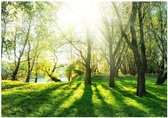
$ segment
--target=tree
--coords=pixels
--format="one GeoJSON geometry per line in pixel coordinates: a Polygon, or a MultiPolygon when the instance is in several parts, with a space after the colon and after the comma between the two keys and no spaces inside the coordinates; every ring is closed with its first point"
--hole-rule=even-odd
{"type": "MultiPolygon", "coordinates": [[[[102,6],[103,10],[102,9],[103,13],[102,14],[103,24],[105,28],[104,31],[101,29],[99,29],[103,35],[108,46],[108,57],[106,53],[102,48],[102,50],[105,56],[107,61],[110,66],[110,70],[109,85],[110,87],[114,87],[115,85],[115,80],[114,78],[118,76],[118,71],[120,64],[122,56],[122,53],[125,47],[124,41],[122,44],[122,40],[123,36],[120,37],[116,35],[118,35],[118,29],[117,25],[114,24],[115,19],[111,16],[110,18],[108,17],[104,8],[104,6],[102,6]],[[123,49],[122,47],[123,44],[123,49]]],[[[112,14],[113,14],[111,9],[110,12],[112,14]]],[[[128,25],[129,24],[127,24],[126,29],[128,25]]]]}
{"type": "Polygon", "coordinates": [[[12,21],[12,18],[10,18],[14,16],[11,16],[10,11],[11,13],[11,9],[10,6],[14,5],[10,2],[3,1],[2,3],[2,7],[1,11],[2,15],[1,19],[2,23],[2,31],[1,40],[2,38],[1,45],[1,58],[2,58],[4,50],[4,47],[6,35],[7,30],[6,32],[7,28],[7,24],[12,21]]]}
{"type": "Polygon", "coordinates": [[[29,38],[30,30],[31,26],[31,22],[32,18],[30,16],[29,18],[29,23],[26,37],[24,42],[23,45],[22,49],[20,50],[20,54],[19,55],[16,67],[12,75],[12,80],[17,80],[16,77],[16,76],[18,72],[21,61],[22,56],[24,52],[26,46],[29,38]]]}
{"type": "Polygon", "coordinates": [[[85,67],[85,84],[91,84],[91,47],[92,43],[91,40],[90,31],[88,30],[88,26],[89,25],[85,24],[86,28],[86,38],[85,36],[86,42],[83,42],[79,40],[75,41],[74,40],[75,38],[71,35],[73,34],[69,34],[72,36],[68,37],[67,37],[63,31],[59,28],[59,27],[58,25],[59,30],[64,38],[68,43],[72,45],[75,50],[78,51],[78,55],[80,56],[83,61],[82,63],[85,67]],[[76,43],[81,46],[82,44],[85,48],[86,46],[86,51],[87,53],[85,57],[84,54],[81,48],[78,48],[78,46],[74,44],[76,43]]]}
{"type": "Polygon", "coordinates": [[[143,3],[141,2],[139,2],[138,5],[138,13],[139,19],[138,17],[139,22],[140,38],[141,52],[142,60],[143,64],[142,62],[144,69],[143,69],[146,73],[147,68],[147,64],[146,53],[146,49],[144,39],[144,32],[143,27],[144,29],[143,23],[143,19],[145,16],[145,11],[144,13],[142,7],[143,3]]]}
{"type": "MultiPolygon", "coordinates": [[[[35,52],[32,59],[32,65],[30,61],[31,59],[30,59],[30,49],[31,49],[30,41],[28,41],[28,52],[27,52],[28,72],[27,72],[27,78],[26,78],[26,82],[29,82],[30,81],[30,76],[33,69],[35,63],[35,61],[37,57],[38,46],[39,47],[39,38],[37,42],[37,44],[35,48],[35,52]]],[[[36,77],[37,77],[37,73],[36,73],[36,77]]],[[[37,72],[37,71],[36,72],[37,72]]]]}
{"type": "Polygon", "coordinates": [[[132,38],[131,43],[129,40],[126,34],[123,29],[121,20],[118,9],[117,8],[115,4],[113,2],[113,5],[117,14],[117,16],[119,20],[120,27],[123,37],[124,35],[125,40],[133,52],[134,57],[137,69],[138,76],[137,81],[137,90],[136,92],[137,96],[143,97],[142,96],[146,94],[145,85],[145,71],[143,65],[144,65],[142,59],[142,55],[141,57],[140,52],[138,48],[137,37],[135,27],[136,13],[137,15],[138,6],[136,2],[132,2],[132,11],[130,17],[130,26],[131,40],[132,38]]]}
{"type": "Polygon", "coordinates": [[[166,25],[167,27],[167,22],[166,18],[167,20],[166,9],[166,3],[164,2],[158,2],[152,5],[155,5],[152,7],[150,13],[151,11],[150,22],[151,26],[150,30],[151,30],[154,36],[154,38],[158,44],[158,47],[160,51],[160,56],[159,54],[160,59],[158,63],[157,79],[156,84],[160,85],[161,84],[167,79],[167,53],[166,49],[167,45],[167,38],[166,34],[167,30],[166,25]],[[153,11],[153,9],[154,11],[156,7],[156,12],[154,15],[153,11]]]}

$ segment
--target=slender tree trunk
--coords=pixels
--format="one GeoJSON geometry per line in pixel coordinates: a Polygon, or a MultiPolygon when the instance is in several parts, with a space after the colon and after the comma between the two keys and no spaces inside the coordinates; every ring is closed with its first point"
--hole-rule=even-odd
{"type": "Polygon", "coordinates": [[[28,41],[30,32],[31,22],[31,17],[30,20],[27,34],[24,44],[19,56],[18,60],[17,65],[12,75],[12,79],[10,80],[17,80],[16,77],[16,76],[18,72],[21,60],[23,54],[28,41]]]}
{"type": "Polygon", "coordinates": [[[137,81],[137,90],[136,94],[141,97],[144,95],[145,95],[146,91],[145,84],[145,71],[142,69],[144,69],[142,63],[140,59],[140,56],[138,52],[138,49],[135,49],[133,52],[135,60],[135,61],[137,68],[137,72],[138,76],[137,81]]]}
{"type": "Polygon", "coordinates": [[[113,2],[113,5],[116,11],[118,18],[119,18],[120,26],[122,34],[125,38],[125,40],[129,46],[132,50],[133,52],[136,65],[137,69],[138,76],[137,81],[137,93],[136,91],[137,96],[143,97],[142,96],[146,93],[145,90],[145,73],[143,65],[144,65],[142,60],[141,59],[140,54],[138,50],[137,38],[136,35],[135,26],[135,22],[137,11],[137,4],[136,2],[132,2],[132,12],[130,18],[130,30],[132,38],[132,42],[130,42],[127,36],[122,27],[121,19],[119,14],[119,10],[118,12],[117,8],[113,2]]]}
{"type": "Polygon", "coordinates": [[[137,86],[137,90],[136,94],[141,97],[145,94],[145,71],[143,65],[144,65],[142,60],[141,59],[138,49],[137,40],[135,28],[135,21],[137,9],[137,5],[134,1],[132,5],[133,10],[132,8],[133,13],[132,11],[132,16],[130,20],[131,20],[130,23],[130,29],[132,37],[132,48],[136,64],[138,73],[137,86]]]}
{"type": "Polygon", "coordinates": [[[30,47],[31,49],[30,45],[30,41],[28,41],[28,51],[27,55],[28,65],[28,69],[26,81],[27,82],[31,81],[30,80],[31,69],[30,71],[31,68],[30,65],[31,67],[30,62],[30,47]]]}
{"type": "Polygon", "coordinates": [[[15,68],[16,66],[16,62],[17,58],[16,51],[16,44],[17,32],[17,28],[16,26],[15,30],[14,43],[14,50],[13,48],[14,52],[14,58],[15,68]]]}
{"type": "Polygon", "coordinates": [[[114,67],[112,66],[110,66],[110,74],[109,83],[109,87],[114,87],[115,86],[114,77],[114,67]]]}
{"type": "Polygon", "coordinates": [[[114,61],[114,57],[112,53],[112,43],[110,38],[109,40],[109,47],[110,61],[110,74],[109,83],[109,87],[114,87],[115,85],[114,79],[115,73],[115,68],[114,61]]]}
{"type": "Polygon", "coordinates": [[[3,30],[2,35],[1,48],[1,60],[3,55],[3,50],[5,38],[6,32],[6,22],[4,20],[4,32],[3,30]]]}
{"type": "Polygon", "coordinates": [[[166,68],[167,64],[167,57],[166,53],[167,55],[166,46],[163,44],[167,42],[164,42],[164,35],[163,37],[164,31],[163,24],[162,9],[162,2],[160,2],[160,8],[159,6],[160,10],[159,9],[160,13],[160,38],[156,39],[159,40],[162,48],[160,49],[162,56],[162,58],[159,64],[158,64],[157,79],[156,84],[159,85],[163,84],[164,82],[167,78],[167,66],[166,68]]]}
{"type": "Polygon", "coordinates": [[[164,57],[162,57],[162,59],[160,63],[158,65],[157,78],[156,84],[159,85],[163,84],[164,82],[167,78],[167,71],[164,66],[164,57]]]}
{"type": "Polygon", "coordinates": [[[91,70],[89,65],[86,65],[86,69],[85,82],[87,84],[91,84],[91,70]]]}
{"type": "Polygon", "coordinates": [[[10,80],[17,80],[16,76],[19,69],[20,63],[20,58],[15,69],[12,75],[12,79],[10,80]]]}
{"type": "Polygon", "coordinates": [[[71,68],[68,74],[68,81],[71,81],[71,68]]]}
{"type": "Polygon", "coordinates": [[[29,70],[28,72],[28,76],[27,74],[26,82],[29,82],[30,80],[30,74],[31,74],[29,70]]]}
{"type": "Polygon", "coordinates": [[[118,77],[118,68],[115,67],[114,71],[115,69],[114,77],[118,77]]]}
{"type": "Polygon", "coordinates": [[[87,38],[87,46],[88,44],[87,51],[87,56],[85,68],[86,68],[85,82],[87,84],[91,84],[91,69],[90,65],[91,55],[91,41],[89,35],[87,38]]]}
{"type": "Polygon", "coordinates": [[[36,69],[35,77],[36,75],[35,79],[35,83],[37,83],[38,76],[37,71],[36,69]]]}
{"type": "MultiPolygon", "coordinates": [[[[38,40],[35,50],[36,48],[35,52],[32,63],[32,66],[30,63],[31,59],[30,61],[30,51],[31,47],[29,39],[28,42],[28,52],[27,56],[29,57],[27,57],[28,63],[28,71],[26,81],[27,82],[31,81],[30,80],[30,76],[33,69],[34,65],[37,55],[37,49],[39,45],[39,38],[38,40]]],[[[55,68],[54,67],[54,69],[55,69],[55,68]]]]}
{"type": "Polygon", "coordinates": [[[134,2],[133,1],[132,12],[130,22],[130,29],[132,37],[132,41],[131,46],[132,44],[132,50],[134,55],[135,63],[136,63],[138,76],[137,81],[137,90],[136,94],[141,97],[145,94],[145,73],[143,65],[144,65],[142,60],[141,59],[140,54],[138,50],[137,40],[135,28],[135,21],[137,9],[137,4],[134,2]]]}
{"type": "Polygon", "coordinates": [[[144,95],[145,95],[146,91],[145,84],[145,72],[144,74],[143,70],[139,70],[138,75],[138,84],[137,91],[137,95],[141,97],[144,95]]]}
{"type": "Polygon", "coordinates": [[[144,39],[143,23],[142,8],[142,2],[139,2],[138,14],[139,16],[139,23],[140,37],[141,51],[141,55],[143,63],[143,67],[145,72],[147,71],[147,66],[146,51],[144,39]]]}
{"type": "Polygon", "coordinates": [[[37,83],[37,79],[38,77],[36,75],[35,79],[35,83],[37,83]]]}

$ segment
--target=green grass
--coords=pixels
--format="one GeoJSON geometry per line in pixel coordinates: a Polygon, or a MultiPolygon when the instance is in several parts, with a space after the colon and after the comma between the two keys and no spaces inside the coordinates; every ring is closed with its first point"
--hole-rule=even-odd
{"type": "Polygon", "coordinates": [[[144,116],[149,117],[158,117],[167,116],[167,80],[163,85],[159,86],[155,84],[156,77],[154,75],[150,75],[146,77],[146,82],[147,94],[142,98],[135,96],[136,86],[136,77],[130,76],[123,76],[116,79],[116,85],[113,89],[108,87],[108,76],[103,74],[94,75],[92,79],[92,86],[84,85],[83,78],[79,77],[76,81],[68,82],[62,82],[46,84],[37,84],[17,82],[6,81],[2,81],[2,116],[11,116],[15,117],[20,116],[38,116],[38,117],[42,116],[46,117],[48,116],[52,117],[57,116],[79,116],[77,117],[84,116],[93,116],[91,117],[97,116],[102,117],[104,116],[119,117],[123,116],[128,117],[144,116]]]}

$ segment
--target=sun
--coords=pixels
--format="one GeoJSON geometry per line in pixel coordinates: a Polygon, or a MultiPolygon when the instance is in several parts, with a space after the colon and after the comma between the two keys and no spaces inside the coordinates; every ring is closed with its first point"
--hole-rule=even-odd
{"type": "MultiPolygon", "coordinates": [[[[86,27],[91,31],[95,31],[97,24],[100,23],[100,19],[99,2],[93,0],[87,1],[75,1],[71,0],[73,1],[64,1],[63,4],[59,10],[56,16],[57,18],[57,24],[59,28],[59,30],[64,31],[68,30],[69,27],[73,27],[73,31],[74,29],[77,36],[77,37],[81,37],[85,35],[86,33],[86,27]]],[[[59,54],[57,55],[59,59],[58,63],[61,64],[63,63],[62,60],[67,63],[70,63],[70,61],[68,61],[67,55],[69,55],[68,53],[66,54],[65,55],[66,51],[64,54],[59,54]]]]}
{"type": "Polygon", "coordinates": [[[58,14],[58,19],[61,25],[67,27],[65,26],[70,25],[77,26],[85,23],[89,26],[92,27],[92,26],[97,24],[99,21],[100,17],[99,6],[99,2],[97,2],[93,0],[87,1],[88,0],[84,1],[68,1],[64,2],[64,5],[60,10],[58,14]]]}

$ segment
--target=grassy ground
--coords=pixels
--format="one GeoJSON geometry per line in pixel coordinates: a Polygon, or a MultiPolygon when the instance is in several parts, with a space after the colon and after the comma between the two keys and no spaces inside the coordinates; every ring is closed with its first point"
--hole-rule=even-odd
{"type": "Polygon", "coordinates": [[[108,76],[102,74],[96,75],[92,78],[93,82],[92,86],[86,85],[86,87],[80,77],[77,81],[68,82],[64,82],[45,84],[29,84],[18,82],[2,81],[2,116],[39,116],[37,117],[44,116],[44,117],[51,116],[97,116],[111,116],[115,117],[120,116],[130,117],[135,116],[142,116],[140,117],[147,116],[145,117],[167,116],[167,80],[163,85],[159,86],[155,85],[155,81],[156,79],[154,75],[147,76],[146,86],[147,92],[146,96],[140,98],[134,95],[135,91],[136,83],[136,78],[131,76],[126,76],[120,77],[116,79],[116,87],[112,88],[108,88],[108,76]]]}

